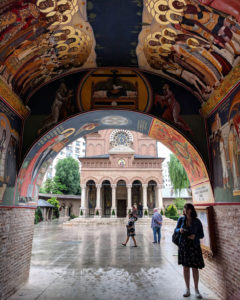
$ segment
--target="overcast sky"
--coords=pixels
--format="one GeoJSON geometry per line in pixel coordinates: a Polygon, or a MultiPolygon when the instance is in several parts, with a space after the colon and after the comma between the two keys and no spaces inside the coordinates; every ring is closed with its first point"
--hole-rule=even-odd
{"type": "Polygon", "coordinates": [[[172,152],[166,147],[161,143],[159,142],[157,143],[158,145],[158,156],[161,157],[168,158],[172,152]]]}

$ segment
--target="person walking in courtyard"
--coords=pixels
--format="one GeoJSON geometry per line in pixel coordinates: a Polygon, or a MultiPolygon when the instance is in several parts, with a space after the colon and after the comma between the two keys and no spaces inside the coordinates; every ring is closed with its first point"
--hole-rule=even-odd
{"type": "Polygon", "coordinates": [[[128,242],[130,237],[131,237],[134,243],[134,246],[132,247],[137,247],[137,245],[135,237],[135,223],[136,219],[133,214],[134,213],[129,213],[129,218],[128,222],[126,226],[127,228],[127,238],[125,242],[126,243],[122,243],[123,247],[124,245],[125,247],[128,242]]]}
{"type": "Polygon", "coordinates": [[[153,235],[154,239],[153,243],[157,243],[160,244],[161,236],[162,217],[163,216],[159,213],[157,208],[154,208],[153,213],[154,211],[153,217],[152,215],[151,227],[153,231],[153,235]]]}
{"type": "Polygon", "coordinates": [[[200,239],[204,237],[203,227],[201,221],[197,217],[197,213],[193,205],[189,203],[184,205],[183,214],[184,216],[179,218],[176,226],[175,231],[180,233],[178,255],[178,264],[182,264],[183,268],[183,273],[186,286],[186,291],[183,295],[183,297],[190,297],[190,268],[192,268],[192,271],[195,289],[195,294],[197,298],[202,299],[202,295],[200,293],[198,289],[199,277],[199,269],[205,268],[204,262],[200,245],[200,239]]]}

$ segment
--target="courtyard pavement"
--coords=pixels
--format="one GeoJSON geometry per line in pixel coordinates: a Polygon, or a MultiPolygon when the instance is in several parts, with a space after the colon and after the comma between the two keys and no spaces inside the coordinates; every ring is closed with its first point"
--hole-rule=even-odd
{"type": "MultiPolygon", "coordinates": [[[[152,244],[152,232],[148,225],[136,225],[136,239],[139,247],[135,248],[129,243],[125,248],[120,244],[126,239],[126,230],[125,225],[99,225],[95,224],[85,225],[66,226],[55,223],[41,223],[35,226],[31,265],[29,281],[14,295],[9,299],[14,300],[30,300],[37,299],[41,300],[62,299],[68,300],[72,299],[81,300],[116,300],[120,299],[135,300],[149,300],[153,299],[164,300],[195,299],[192,277],[191,284],[192,295],[188,298],[182,298],[185,287],[182,272],[182,267],[177,265],[177,248],[171,241],[172,227],[167,225],[163,226],[162,233],[162,239],[160,244],[152,244]]],[[[214,300],[218,299],[210,290],[200,283],[200,290],[205,300],[214,300]]]]}

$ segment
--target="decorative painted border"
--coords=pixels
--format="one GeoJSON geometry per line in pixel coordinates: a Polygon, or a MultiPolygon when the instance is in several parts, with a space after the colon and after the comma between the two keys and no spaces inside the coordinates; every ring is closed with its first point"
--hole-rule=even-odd
{"type": "Polygon", "coordinates": [[[227,95],[239,82],[240,84],[240,64],[237,65],[237,66],[232,69],[232,70],[225,78],[218,88],[215,90],[206,103],[203,104],[200,110],[200,111],[204,117],[207,117],[214,109],[227,95]]]}
{"type": "Polygon", "coordinates": [[[24,119],[28,116],[29,112],[29,109],[25,106],[24,105],[19,97],[12,91],[10,89],[4,81],[0,78],[0,95],[1,99],[9,105],[20,117],[24,119]]]}

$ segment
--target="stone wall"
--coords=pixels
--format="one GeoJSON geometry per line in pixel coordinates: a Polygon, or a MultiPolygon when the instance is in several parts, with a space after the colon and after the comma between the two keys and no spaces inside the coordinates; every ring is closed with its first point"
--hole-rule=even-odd
{"type": "Polygon", "coordinates": [[[6,299],[16,291],[28,278],[29,274],[32,246],[34,227],[34,216],[35,210],[27,208],[0,208],[0,300],[6,299]]]}
{"type": "Polygon", "coordinates": [[[212,259],[205,259],[206,267],[200,272],[200,276],[203,282],[209,287],[214,290],[219,297],[219,299],[230,300],[240,300],[240,224],[240,205],[231,206],[229,205],[224,205],[222,206],[214,206],[214,219],[215,227],[217,252],[212,259]]]}

